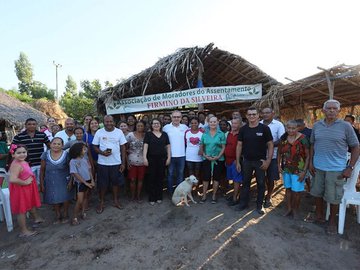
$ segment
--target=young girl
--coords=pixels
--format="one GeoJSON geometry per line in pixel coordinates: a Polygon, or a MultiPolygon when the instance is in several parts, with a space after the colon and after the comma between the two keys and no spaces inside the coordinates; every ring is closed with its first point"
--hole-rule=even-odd
{"type": "Polygon", "coordinates": [[[9,152],[12,156],[13,159],[9,169],[10,176],[9,181],[10,200],[12,213],[16,214],[21,231],[20,237],[26,237],[36,235],[37,231],[30,231],[26,225],[26,218],[25,216],[26,212],[30,211],[36,223],[41,223],[44,221],[38,214],[36,210],[41,204],[35,177],[29,165],[26,161],[27,155],[27,150],[25,146],[12,144],[9,152]]]}
{"type": "Polygon", "coordinates": [[[309,143],[306,137],[297,130],[297,122],[293,120],[287,121],[286,127],[287,135],[281,137],[281,141],[278,148],[278,158],[279,170],[283,175],[284,186],[286,189],[286,198],[287,210],[284,216],[292,216],[296,219],[298,219],[298,212],[301,196],[301,192],[304,191],[304,180],[309,162],[309,143]]]}
{"type": "Polygon", "coordinates": [[[85,211],[85,207],[87,204],[86,199],[87,201],[87,194],[88,190],[94,187],[94,180],[91,171],[91,167],[88,160],[84,157],[88,147],[83,143],[76,143],[71,147],[69,152],[71,160],[70,163],[70,173],[74,178],[76,182],[77,190],[77,201],[74,210],[73,218],[71,224],[76,225],[80,224],[77,217],[81,208],[81,216],[84,220],[86,216],[85,211]]]}

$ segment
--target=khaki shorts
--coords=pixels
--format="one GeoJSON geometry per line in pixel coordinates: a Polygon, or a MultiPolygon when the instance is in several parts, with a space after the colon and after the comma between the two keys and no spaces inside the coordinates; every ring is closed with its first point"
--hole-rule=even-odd
{"type": "Polygon", "coordinates": [[[325,201],[331,204],[340,204],[341,200],[343,196],[343,185],[346,183],[342,177],[341,178],[342,171],[328,172],[330,171],[324,171],[317,169],[314,177],[311,182],[311,188],[310,192],[312,196],[317,197],[323,197],[325,201]]]}

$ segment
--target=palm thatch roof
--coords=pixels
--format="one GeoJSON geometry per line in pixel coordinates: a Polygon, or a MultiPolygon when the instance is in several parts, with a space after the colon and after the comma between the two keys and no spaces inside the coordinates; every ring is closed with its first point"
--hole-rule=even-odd
{"type": "Polygon", "coordinates": [[[349,65],[341,64],[328,69],[319,68],[321,72],[299,80],[283,85],[272,86],[266,95],[256,102],[257,106],[261,107],[265,105],[269,105],[275,108],[288,109],[306,108],[308,110],[322,108],[324,102],[331,98],[336,99],[340,102],[342,107],[348,107],[360,104],[360,65],[349,65]]]}
{"type": "MultiPolygon", "coordinates": [[[[258,67],[239,56],[217,48],[212,43],[204,47],[181,48],[174,53],[161,59],[154,65],[112,87],[105,89],[101,92],[97,101],[97,106],[99,113],[105,113],[105,103],[111,99],[117,100],[130,97],[190,89],[196,87],[199,74],[201,74],[203,82],[206,87],[253,84],[262,83],[264,95],[272,85],[275,85],[280,83],[258,68],[258,67]]],[[[239,109],[239,103],[230,103],[226,105],[219,103],[205,104],[206,109],[221,111],[225,109],[239,109]]]]}
{"type": "Polygon", "coordinates": [[[36,119],[40,123],[46,123],[47,117],[45,114],[33,108],[29,105],[20,101],[19,100],[4,93],[0,91],[0,121],[5,121],[7,127],[13,127],[16,129],[22,128],[27,118],[32,118],[36,119]]]}

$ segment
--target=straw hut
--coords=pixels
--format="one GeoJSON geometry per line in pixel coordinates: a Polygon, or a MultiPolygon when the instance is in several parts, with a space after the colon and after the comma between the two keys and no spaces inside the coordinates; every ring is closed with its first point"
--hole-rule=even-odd
{"type": "MultiPolygon", "coordinates": [[[[196,88],[199,77],[202,80],[205,87],[255,84],[262,83],[263,94],[267,93],[271,86],[280,84],[279,82],[258,68],[258,67],[239,56],[217,48],[212,43],[202,48],[196,47],[179,49],[174,53],[161,59],[154,65],[112,87],[107,88],[101,92],[97,101],[97,106],[99,113],[105,114],[105,103],[111,99],[118,100],[124,98],[176,91],[196,88]]],[[[236,109],[249,106],[250,102],[231,102],[229,103],[212,103],[204,104],[205,109],[218,112],[229,112],[236,109]]]]}
{"type": "Polygon", "coordinates": [[[34,108],[44,113],[48,116],[52,117],[56,120],[58,124],[60,124],[64,125],[65,121],[68,117],[67,115],[60,106],[57,102],[51,101],[44,99],[38,99],[40,100],[36,100],[33,104],[34,108]]]}
{"type": "Polygon", "coordinates": [[[316,121],[320,114],[320,110],[327,99],[336,99],[340,102],[343,109],[342,114],[349,114],[360,113],[359,107],[355,105],[360,105],[360,65],[347,65],[343,64],[327,69],[319,68],[320,72],[305,78],[295,81],[288,79],[291,83],[284,85],[280,85],[272,86],[268,93],[255,103],[259,108],[268,105],[274,107],[278,114],[282,116],[284,120],[292,118],[307,118],[308,122],[316,121]]]}
{"type": "Polygon", "coordinates": [[[45,123],[48,117],[43,113],[33,108],[29,105],[22,102],[17,99],[6,94],[0,91],[0,131],[6,131],[8,138],[11,141],[14,134],[23,128],[25,122],[27,118],[32,118],[36,119],[40,123],[45,123]]]}

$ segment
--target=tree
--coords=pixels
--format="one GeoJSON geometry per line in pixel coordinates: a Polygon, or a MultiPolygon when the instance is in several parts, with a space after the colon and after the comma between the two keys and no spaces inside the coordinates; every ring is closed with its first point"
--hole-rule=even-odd
{"type": "Polygon", "coordinates": [[[76,95],[77,93],[77,85],[75,81],[72,77],[73,76],[68,75],[66,82],[65,91],[70,94],[72,95],[76,95]]]}
{"type": "Polygon", "coordinates": [[[38,81],[35,81],[31,84],[30,89],[30,90],[32,98],[37,99],[46,98],[46,99],[54,101],[55,99],[55,91],[53,90],[48,89],[46,85],[38,81]]]}
{"type": "Polygon", "coordinates": [[[80,84],[83,90],[83,94],[86,98],[94,100],[98,98],[99,92],[101,91],[102,87],[100,81],[97,79],[96,79],[91,82],[88,80],[81,81],[81,83],[80,84]]]}
{"type": "Polygon", "coordinates": [[[20,82],[18,84],[20,93],[25,93],[29,95],[31,92],[31,85],[33,81],[33,69],[31,64],[26,54],[22,52],[20,52],[20,54],[19,59],[15,61],[15,72],[17,77],[20,82]]]}

